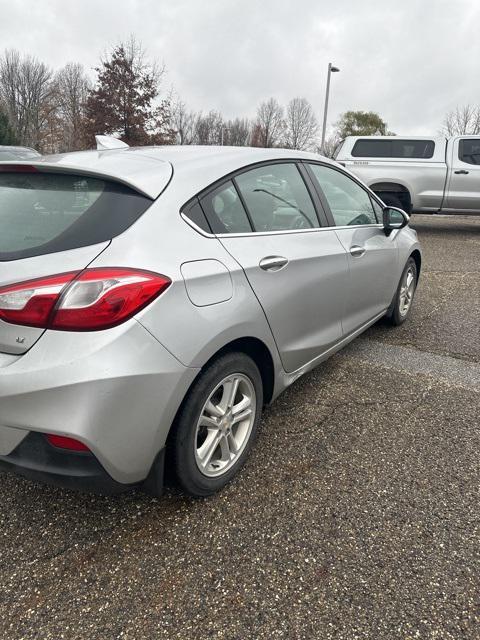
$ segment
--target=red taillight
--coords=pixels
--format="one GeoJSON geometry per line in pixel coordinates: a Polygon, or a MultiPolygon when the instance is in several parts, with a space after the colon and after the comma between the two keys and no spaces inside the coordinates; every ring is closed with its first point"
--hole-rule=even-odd
{"type": "Polygon", "coordinates": [[[172,282],[164,276],[147,271],[121,268],[96,268],[78,272],[72,272],[24,282],[0,288],[0,319],[10,323],[57,330],[86,331],[105,329],[120,324],[138,312],[164,291],[172,282]]]}
{"type": "Polygon", "coordinates": [[[88,447],[84,444],[76,439],[64,436],[51,434],[47,434],[46,438],[50,445],[58,448],[65,449],[73,451],[82,452],[86,452],[90,451],[88,447]]]}
{"type": "Polygon", "coordinates": [[[54,276],[31,280],[0,288],[0,319],[11,323],[43,328],[48,326],[49,320],[64,288],[77,276],[79,272],[70,272],[54,276]]]}

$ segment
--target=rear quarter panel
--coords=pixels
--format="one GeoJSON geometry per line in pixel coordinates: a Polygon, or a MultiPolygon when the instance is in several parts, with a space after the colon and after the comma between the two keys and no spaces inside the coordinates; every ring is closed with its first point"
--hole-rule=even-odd
{"type": "MultiPolygon", "coordinates": [[[[130,229],[113,240],[107,250],[95,261],[94,266],[118,265],[150,270],[167,276],[173,281],[165,293],[137,316],[138,321],[169,351],[184,365],[190,367],[202,367],[211,357],[228,343],[242,337],[256,337],[267,346],[272,356],[276,371],[281,368],[278,352],[269,326],[262,309],[249,284],[241,267],[225,249],[217,238],[203,236],[180,217],[180,207],[191,195],[172,185],[130,229]],[[224,267],[229,273],[231,293],[227,296],[224,292],[225,283],[222,279],[222,294],[210,304],[196,305],[187,291],[182,271],[192,274],[191,264],[196,261],[208,261],[224,267]],[[184,267],[188,262],[189,268],[184,267]]],[[[206,278],[212,278],[211,269],[198,269],[197,289],[201,289],[202,272],[206,278]]]]}

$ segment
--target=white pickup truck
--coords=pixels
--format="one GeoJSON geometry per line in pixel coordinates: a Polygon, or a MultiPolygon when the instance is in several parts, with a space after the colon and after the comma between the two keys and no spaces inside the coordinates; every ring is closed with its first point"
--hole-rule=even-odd
{"type": "Polygon", "coordinates": [[[461,136],[448,139],[443,138],[382,136],[360,137],[351,136],[346,138],[336,149],[334,158],[368,185],[386,204],[402,208],[407,212],[433,212],[471,214],[480,214],[480,136],[461,136]]]}

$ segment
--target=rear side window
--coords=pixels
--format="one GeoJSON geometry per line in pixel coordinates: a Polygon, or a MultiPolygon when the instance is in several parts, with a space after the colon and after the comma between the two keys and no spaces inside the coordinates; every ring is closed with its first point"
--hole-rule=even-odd
{"type": "Polygon", "coordinates": [[[235,181],[244,200],[256,232],[304,229],[320,227],[314,206],[304,181],[296,165],[291,163],[281,164],[279,163],[250,170],[237,176],[235,181]]]}
{"type": "Polygon", "coordinates": [[[352,152],[352,157],[370,157],[378,158],[382,157],[397,158],[410,158],[425,159],[432,158],[435,150],[435,143],[431,140],[410,140],[400,139],[396,140],[388,139],[383,139],[380,137],[377,139],[362,139],[355,142],[352,152]]]}
{"type": "Polygon", "coordinates": [[[228,181],[213,191],[209,193],[201,199],[201,204],[213,233],[248,233],[252,231],[249,220],[238,194],[237,190],[232,182],[228,181]]]}
{"type": "Polygon", "coordinates": [[[464,139],[459,141],[459,159],[465,163],[477,165],[480,164],[480,139],[464,139]]]}
{"type": "Polygon", "coordinates": [[[182,213],[195,225],[200,229],[207,233],[211,233],[211,229],[204,213],[199,202],[197,200],[183,208],[182,213]]]}
{"type": "Polygon", "coordinates": [[[120,234],[138,219],[150,205],[152,201],[123,185],[85,176],[35,172],[8,173],[0,172],[0,260],[4,261],[25,258],[81,247],[106,241],[120,234]]]}

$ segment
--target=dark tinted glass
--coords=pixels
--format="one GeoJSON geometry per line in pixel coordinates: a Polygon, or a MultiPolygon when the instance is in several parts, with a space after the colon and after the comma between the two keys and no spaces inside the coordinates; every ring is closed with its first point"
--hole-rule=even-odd
{"type": "Polygon", "coordinates": [[[315,228],[319,226],[314,206],[306,186],[296,165],[291,163],[281,164],[279,163],[250,170],[237,176],[235,180],[244,200],[256,232],[288,230],[315,228]]]}
{"type": "Polygon", "coordinates": [[[235,187],[230,180],[201,199],[201,204],[210,226],[213,233],[246,233],[252,231],[247,215],[235,187]]]}
{"type": "Polygon", "coordinates": [[[480,164],[480,139],[465,139],[459,141],[459,159],[466,163],[475,165],[480,164]]]}
{"type": "Polygon", "coordinates": [[[352,156],[357,157],[391,157],[392,148],[390,140],[384,140],[380,139],[376,140],[365,139],[356,141],[352,150],[352,156]]]}
{"type": "Polygon", "coordinates": [[[84,176],[47,173],[0,173],[0,260],[12,260],[57,252],[103,242],[121,233],[137,220],[150,205],[151,200],[122,185],[84,176]]]}
{"type": "Polygon", "coordinates": [[[205,215],[199,203],[195,202],[183,209],[183,214],[187,217],[198,227],[207,233],[211,233],[211,230],[205,215]]]}
{"type": "Polygon", "coordinates": [[[433,157],[435,147],[435,143],[431,140],[406,140],[402,139],[394,140],[379,139],[365,139],[356,141],[352,151],[352,156],[357,157],[371,157],[414,158],[427,159],[433,157]]]}
{"type": "Polygon", "coordinates": [[[435,143],[430,140],[392,140],[392,157],[405,158],[416,158],[427,159],[433,156],[435,147],[435,143]]]}

